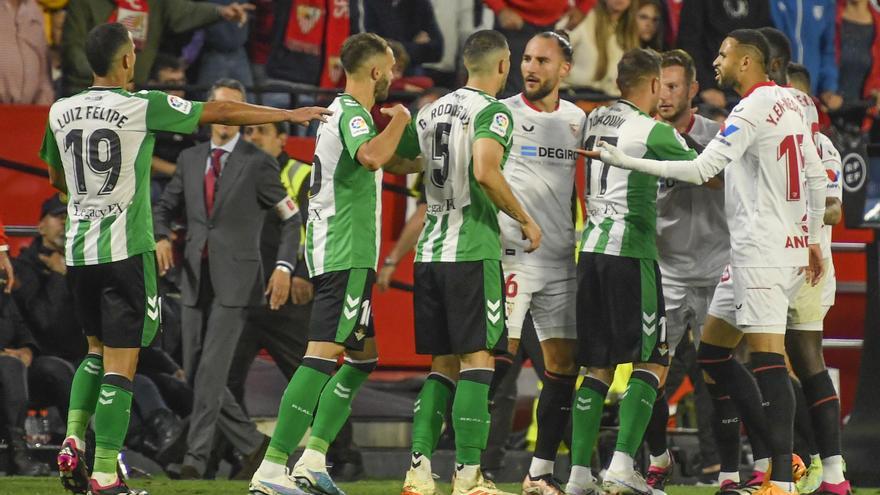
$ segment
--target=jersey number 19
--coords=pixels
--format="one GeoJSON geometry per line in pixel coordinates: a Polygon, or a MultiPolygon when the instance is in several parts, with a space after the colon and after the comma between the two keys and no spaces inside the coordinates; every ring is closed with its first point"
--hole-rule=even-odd
{"type": "Polygon", "coordinates": [[[76,192],[80,194],[87,194],[85,170],[86,163],[91,172],[100,176],[104,176],[104,182],[97,194],[104,195],[112,193],[119,178],[122,160],[121,153],[121,143],[118,134],[111,129],[96,129],[84,141],[82,129],[75,129],[69,132],[65,139],[65,153],[71,152],[74,163],[74,172],[76,192]]]}

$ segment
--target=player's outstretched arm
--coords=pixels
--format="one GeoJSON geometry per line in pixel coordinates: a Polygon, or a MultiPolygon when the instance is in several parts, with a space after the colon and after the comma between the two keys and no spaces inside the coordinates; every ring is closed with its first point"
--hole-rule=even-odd
{"type": "Polygon", "coordinates": [[[606,164],[630,170],[641,172],[659,177],[671,178],[699,185],[703,184],[718,174],[730,162],[726,157],[708,148],[695,160],[675,161],[660,161],[648,159],[631,157],[622,152],[618,147],[600,140],[593,151],[580,149],[574,151],[588,158],[597,159],[606,164]]]}
{"type": "Polygon", "coordinates": [[[327,116],[332,115],[333,112],[323,107],[305,107],[289,110],[232,101],[210,101],[204,103],[202,113],[198,124],[220,124],[234,126],[263,124],[288,121],[295,124],[308,124],[311,120],[327,121],[327,116]]]}
{"type": "Polygon", "coordinates": [[[371,171],[378,170],[391,161],[407,126],[411,118],[410,113],[405,106],[398,104],[390,108],[384,108],[380,110],[382,114],[390,116],[391,120],[383,131],[359,147],[356,155],[358,162],[371,171]]]}
{"type": "Polygon", "coordinates": [[[524,239],[530,240],[530,245],[525,252],[532,252],[539,247],[542,234],[540,228],[526,212],[511,190],[501,171],[501,165],[504,155],[504,148],[497,140],[486,138],[480,138],[473,143],[473,170],[475,179],[482,187],[491,201],[502,211],[520,224],[524,239]]]}

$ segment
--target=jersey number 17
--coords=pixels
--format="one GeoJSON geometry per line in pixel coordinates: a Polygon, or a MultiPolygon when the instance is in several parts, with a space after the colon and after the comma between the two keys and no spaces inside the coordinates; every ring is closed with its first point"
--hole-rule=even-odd
{"type": "MultiPolygon", "coordinates": [[[[602,197],[605,193],[607,189],[607,179],[609,166],[598,160],[594,160],[600,164],[599,179],[599,191],[592,191],[592,182],[591,184],[593,159],[587,158],[585,163],[586,177],[585,185],[586,189],[586,194],[589,196],[602,197]]],[[[607,137],[590,135],[585,142],[585,150],[591,150],[599,139],[600,140],[610,144],[616,146],[618,141],[618,137],[607,137]]]]}

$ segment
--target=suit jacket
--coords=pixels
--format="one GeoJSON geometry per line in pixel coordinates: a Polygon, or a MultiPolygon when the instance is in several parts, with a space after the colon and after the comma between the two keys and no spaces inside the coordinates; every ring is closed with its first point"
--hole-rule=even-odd
{"type": "MultiPolygon", "coordinates": [[[[182,151],[178,159],[176,172],[153,208],[155,234],[157,238],[170,236],[170,222],[185,213],[187,232],[181,276],[182,304],[195,307],[199,299],[202,254],[207,242],[208,262],[214,295],[223,306],[240,307],[264,304],[264,277],[260,253],[260,237],[266,210],[272,208],[288,195],[279,178],[280,170],[274,158],[241,138],[228,157],[222,171],[212,213],[209,218],[205,204],[205,174],[210,148],[210,141],[182,151]]],[[[282,221],[280,239],[275,260],[292,268],[296,266],[301,224],[300,214],[282,221]]]]}

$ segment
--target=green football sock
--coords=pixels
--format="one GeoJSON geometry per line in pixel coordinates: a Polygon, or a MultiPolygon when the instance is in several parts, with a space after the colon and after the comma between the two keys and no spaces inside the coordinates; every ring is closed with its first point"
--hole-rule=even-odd
{"type": "Polygon", "coordinates": [[[291,379],[283,395],[279,409],[276,427],[269,446],[265,459],[281,464],[286,464],[288,457],[295,449],[312,422],[316,405],[323,389],[330,378],[330,373],[335,365],[335,361],[324,360],[306,357],[291,379]]]}
{"type": "Polygon", "coordinates": [[[571,457],[572,465],[591,467],[592,453],[598,438],[605,401],[609,386],[597,379],[587,376],[583,381],[577,392],[572,413],[572,434],[571,457]]]}
{"type": "Polygon", "coordinates": [[[95,459],[93,473],[116,474],[117,458],[118,452],[123,446],[129,423],[132,398],[132,381],[125,377],[115,374],[109,374],[104,377],[101,387],[95,414],[95,459]]]}
{"type": "Polygon", "coordinates": [[[74,436],[84,441],[89,421],[94,413],[104,372],[102,356],[95,354],[88,354],[82,362],[75,373],[72,384],[70,397],[66,436],[74,436]]]}
{"type": "Polygon", "coordinates": [[[329,445],[336,437],[351,413],[351,404],[355,395],[376,365],[376,360],[363,363],[351,363],[347,360],[336,374],[329,380],[324,388],[319,400],[310,437],[307,444],[307,448],[326,454],[329,445]]]}
{"type": "Polygon", "coordinates": [[[444,376],[437,373],[431,373],[424,384],[414,405],[412,437],[412,452],[417,452],[430,459],[440,438],[442,427],[448,406],[455,389],[454,383],[444,376]]]}
{"type": "Polygon", "coordinates": [[[652,415],[653,407],[657,393],[656,378],[652,374],[636,369],[629,380],[626,392],[620,404],[619,414],[620,426],[617,439],[616,450],[634,457],[637,450],[641,446],[645,431],[652,415]]]}
{"type": "Polygon", "coordinates": [[[488,400],[489,386],[492,376],[492,370],[472,369],[461,372],[459,381],[455,392],[452,411],[454,429],[455,427],[456,462],[465,465],[479,465],[481,452],[486,446],[489,434],[491,417],[488,411],[488,400]]]}

